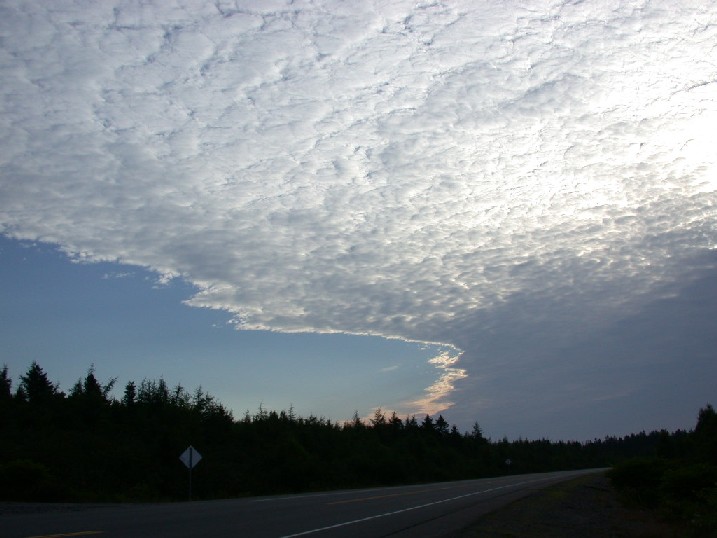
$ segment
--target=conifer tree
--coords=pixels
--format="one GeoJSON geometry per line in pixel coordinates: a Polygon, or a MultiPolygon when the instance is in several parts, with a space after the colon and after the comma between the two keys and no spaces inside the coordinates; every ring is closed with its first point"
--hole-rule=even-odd
{"type": "Polygon", "coordinates": [[[371,424],[374,428],[381,427],[386,425],[386,417],[379,406],[375,411],[372,419],[370,419],[371,424]]]}
{"type": "Polygon", "coordinates": [[[57,397],[64,398],[64,393],[60,392],[57,386],[48,380],[47,375],[35,360],[34,360],[27,373],[21,377],[21,382],[18,391],[32,404],[43,404],[48,403],[57,397]]]}
{"type": "Polygon", "coordinates": [[[443,436],[447,435],[449,432],[449,425],[447,421],[440,415],[436,420],[435,424],[435,428],[438,433],[443,436]]]}
{"type": "Polygon", "coordinates": [[[478,442],[482,444],[487,442],[484,437],[483,432],[478,422],[474,422],[471,434],[471,438],[478,442]]]}
{"type": "Polygon", "coordinates": [[[9,377],[7,364],[3,368],[0,372],[0,402],[6,402],[11,400],[12,396],[11,391],[12,381],[9,377]]]}
{"type": "Polygon", "coordinates": [[[122,404],[127,407],[131,407],[135,404],[137,395],[137,391],[136,386],[134,381],[129,381],[125,387],[124,394],[122,400],[122,404]]]}

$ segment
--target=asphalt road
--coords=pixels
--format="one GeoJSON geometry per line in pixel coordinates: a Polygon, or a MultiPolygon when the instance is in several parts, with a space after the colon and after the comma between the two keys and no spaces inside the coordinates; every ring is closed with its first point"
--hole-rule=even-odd
{"type": "Polygon", "coordinates": [[[409,486],[226,500],[159,504],[10,506],[4,508],[17,512],[0,515],[0,537],[5,538],[97,536],[101,538],[126,537],[130,538],[239,537],[359,537],[364,538],[389,536],[417,538],[447,536],[465,527],[482,515],[545,486],[598,470],[586,470],[511,476],[476,480],[427,484],[409,486]]]}

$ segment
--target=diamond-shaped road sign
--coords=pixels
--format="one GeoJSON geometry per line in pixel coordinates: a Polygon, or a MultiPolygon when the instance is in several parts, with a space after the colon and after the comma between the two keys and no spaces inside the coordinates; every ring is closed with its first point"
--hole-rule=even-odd
{"type": "Polygon", "coordinates": [[[179,459],[184,463],[187,468],[191,470],[202,458],[199,452],[190,445],[180,456],[179,459]]]}

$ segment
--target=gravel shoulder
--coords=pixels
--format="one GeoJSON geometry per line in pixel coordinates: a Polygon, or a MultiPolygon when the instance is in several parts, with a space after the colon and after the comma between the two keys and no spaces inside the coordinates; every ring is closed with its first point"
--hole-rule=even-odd
{"type": "Polygon", "coordinates": [[[481,518],[454,538],[572,538],[576,537],[595,538],[609,537],[614,538],[666,538],[681,537],[685,534],[659,520],[656,514],[642,510],[625,507],[603,473],[582,477],[540,490],[481,518]]]}

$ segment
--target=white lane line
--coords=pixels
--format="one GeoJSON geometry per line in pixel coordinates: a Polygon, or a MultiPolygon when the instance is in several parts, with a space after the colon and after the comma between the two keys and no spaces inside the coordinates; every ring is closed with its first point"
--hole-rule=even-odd
{"type": "Polygon", "coordinates": [[[376,519],[436,505],[503,489],[554,479],[556,477],[549,477],[516,483],[473,492],[457,496],[403,509],[385,513],[323,527],[284,536],[280,538],[291,538],[303,536],[341,527],[376,519]]]}
{"type": "MultiPolygon", "coordinates": [[[[341,491],[334,491],[274,496],[252,499],[251,502],[261,503],[276,502],[287,500],[291,500],[330,496],[338,496],[355,495],[360,493],[383,492],[391,490],[403,490],[407,487],[419,488],[420,487],[425,487],[425,484],[416,484],[412,486],[398,486],[358,489],[353,489],[341,491]]],[[[450,489],[454,486],[447,485],[436,489],[436,491],[450,489]]],[[[479,479],[492,482],[495,480],[487,479],[479,479]]],[[[465,482],[470,481],[465,479],[465,482]]],[[[413,492],[408,492],[408,494],[413,492]]]]}

